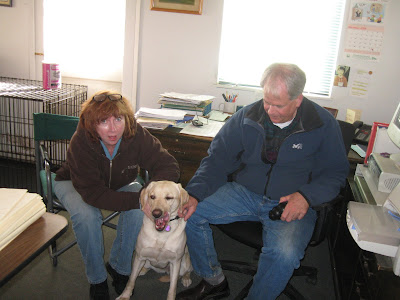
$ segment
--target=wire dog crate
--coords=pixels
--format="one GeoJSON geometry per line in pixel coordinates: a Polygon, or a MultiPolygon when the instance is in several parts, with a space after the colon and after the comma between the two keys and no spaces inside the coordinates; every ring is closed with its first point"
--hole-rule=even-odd
{"type": "MultiPolygon", "coordinates": [[[[73,116],[78,116],[81,108],[81,104],[87,99],[87,86],[68,84],[62,84],[61,89],[48,90],[44,90],[42,81],[20,79],[4,77],[0,77],[0,157],[22,162],[35,163],[35,149],[33,135],[33,113],[38,113],[40,112],[73,116]]],[[[67,145],[65,141],[57,141],[46,145],[50,153],[56,153],[55,158],[60,162],[65,159],[65,153],[67,145]]]]}

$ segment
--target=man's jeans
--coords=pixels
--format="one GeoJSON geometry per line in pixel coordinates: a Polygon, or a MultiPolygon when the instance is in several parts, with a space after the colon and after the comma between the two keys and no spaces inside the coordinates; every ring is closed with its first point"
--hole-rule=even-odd
{"type": "Polygon", "coordinates": [[[219,188],[216,192],[199,203],[195,212],[188,220],[186,228],[187,236],[187,243],[189,250],[192,264],[196,273],[203,278],[215,277],[222,272],[214,245],[210,224],[223,224],[238,221],[260,221],[263,225],[263,248],[259,258],[258,269],[247,299],[255,300],[264,299],[276,299],[284,289],[295,269],[300,266],[300,261],[304,256],[305,250],[311,238],[316,220],[316,212],[310,208],[303,219],[287,222],[279,220],[273,221],[269,219],[269,211],[278,204],[279,200],[272,200],[250,191],[235,182],[230,182],[219,188]]]}
{"type": "MultiPolygon", "coordinates": [[[[82,256],[85,265],[87,278],[90,284],[97,284],[107,280],[107,272],[104,263],[104,243],[102,229],[102,218],[101,210],[90,205],[83,201],[80,195],[73,186],[71,181],[55,181],[54,186],[54,190],[57,197],[65,207],[71,216],[72,225],[82,256]]],[[[131,272],[132,260],[133,252],[135,248],[137,237],[141,228],[143,219],[143,213],[139,208],[127,211],[121,212],[117,226],[117,234],[112,246],[109,261],[110,265],[120,274],[129,276],[131,272]]],[[[137,183],[133,183],[123,187],[117,191],[125,191],[136,192],[140,190],[141,185],[137,183]]]]}

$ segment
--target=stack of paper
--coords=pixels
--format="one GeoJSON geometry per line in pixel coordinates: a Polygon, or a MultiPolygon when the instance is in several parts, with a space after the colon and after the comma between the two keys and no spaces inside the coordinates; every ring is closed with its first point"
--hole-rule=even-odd
{"type": "Polygon", "coordinates": [[[28,193],[26,189],[14,189],[0,188],[0,250],[4,248],[7,245],[21,233],[30,225],[42,216],[47,211],[40,195],[33,193],[28,193]]]}
{"type": "Polygon", "coordinates": [[[208,114],[211,110],[212,104],[212,100],[216,97],[206,95],[184,94],[176,93],[172,92],[170,93],[166,93],[159,95],[162,97],[158,101],[162,108],[177,109],[186,111],[188,115],[189,114],[194,115],[198,112],[202,115],[208,114]]]}
{"type": "Polygon", "coordinates": [[[182,121],[184,119],[186,112],[172,109],[154,109],[141,107],[136,113],[135,116],[138,122],[144,127],[148,128],[163,129],[171,125],[175,125],[178,121],[182,121]]]}
{"type": "Polygon", "coordinates": [[[162,99],[173,101],[177,103],[187,104],[198,105],[205,101],[211,100],[215,98],[214,96],[204,95],[189,94],[185,94],[173,92],[167,92],[160,95],[164,98],[162,99]]]}

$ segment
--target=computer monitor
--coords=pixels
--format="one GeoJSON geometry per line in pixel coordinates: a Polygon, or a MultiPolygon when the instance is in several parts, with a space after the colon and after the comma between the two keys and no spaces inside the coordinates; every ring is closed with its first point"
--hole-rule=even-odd
{"type": "MultiPolygon", "coordinates": [[[[391,121],[389,125],[387,133],[390,138],[395,145],[399,148],[400,148],[400,103],[399,103],[391,121]]],[[[395,161],[397,165],[400,165],[400,153],[394,153],[396,154],[391,154],[390,158],[395,161]]]]}

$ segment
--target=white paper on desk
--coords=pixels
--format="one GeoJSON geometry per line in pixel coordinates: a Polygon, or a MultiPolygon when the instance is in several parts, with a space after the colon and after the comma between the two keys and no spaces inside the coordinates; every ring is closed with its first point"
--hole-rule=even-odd
{"type": "Polygon", "coordinates": [[[142,107],[136,112],[135,116],[136,118],[143,117],[150,117],[163,119],[174,120],[182,120],[187,112],[183,111],[182,111],[174,109],[154,109],[150,108],[142,107]]]}
{"type": "Polygon", "coordinates": [[[195,126],[190,123],[185,128],[180,131],[180,133],[185,134],[200,136],[209,137],[215,137],[215,136],[219,131],[225,123],[216,121],[208,120],[208,125],[207,123],[207,119],[200,117],[199,116],[199,120],[205,125],[201,126],[195,126]]]}
{"type": "Polygon", "coordinates": [[[0,207],[2,207],[0,222],[0,250],[6,246],[31,224],[46,212],[46,208],[41,196],[35,193],[27,193],[27,189],[14,189],[0,188],[0,199],[2,203],[0,207]]]}
{"type": "Polygon", "coordinates": [[[41,210],[37,210],[36,212],[32,212],[30,216],[27,218],[22,220],[18,225],[19,226],[14,226],[13,230],[6,236],[0,240],[0,251],[4,248],[10,243],[20,234],[28,227],[37,220],[44,214],[46,210],[44,206],[41,210]]]}
{"type": "Polygon", "coordinates": [[[212,110],[209,114],[208,116],[210,120],[213,120],[223,122],[229,117],[232,115],[225,113],[224,113],[220,111],[212,110]]]}
{"type": "Polygon", "coordinates": [[[27,192],[27,190],[25,189],[13,189],[1,188],[0,191],[0,221],[2,221],[9,213],[20,201],[21,197],[22,199],[27,192]]]}
{"type": "Polygon", "coordinates": [[[160,95],[163,97],[170,98],[180,100],[184,100],[182,101],[187,102],[195,104],[199,104],[204,101],[211,100],[215,98],[214,96],[206,95],[189,94],[185,94],[174,92],[166,92],[160,95]]]}

